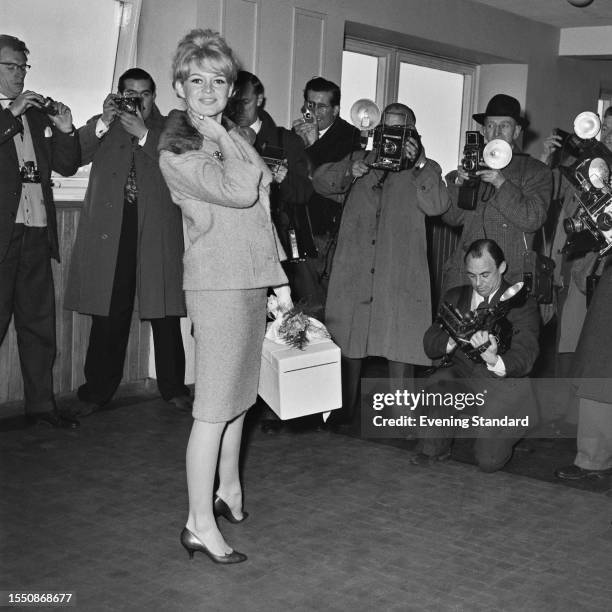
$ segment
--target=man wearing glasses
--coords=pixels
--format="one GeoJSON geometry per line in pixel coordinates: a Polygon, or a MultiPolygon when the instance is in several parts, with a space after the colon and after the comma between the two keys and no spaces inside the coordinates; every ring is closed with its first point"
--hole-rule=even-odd
{"type": "MultiPolygon", "coordinates": [[[[306,83],[304,90],[304,101],[301,118],[293,121],[293,129],[303,141],[314,172],[322,164],[339,161],[352,151],[360,150],[360,134],[358,130],[339,116],[341,91],[338,85],[322,77],[315,77],[306,83]]],[[[303,300],[318,318],[322,318],[327,293],[328,279],[335,240],[339,226],[342,207],[339,203],[314,192],[306,205],[312,227],[314,243],[318,251],[318,257],[310,259],[293,266],[288,273],[295,301],[303,300]]]]}
{"type": "Polygon", "coordinates": [[[51,170],[66,176],[74,174],[78,168],[80,156],[78,139],[75,135],[70,108],[61,103],[49,100],[34,91],[24,91],[24,80],[29,66],[26,62],[28,53],[25,43],[14,37],[2,34],[0,41],[0,342],[4,339],[12,316],[15,324],[24,386],[25,410],[28,421],[54,427],[78,427],[78,421],[59,414],[54,400],[52,371],[56,350],[54,290],[50,258],[59,259],[56,219],[51,184],[51,170]]]}

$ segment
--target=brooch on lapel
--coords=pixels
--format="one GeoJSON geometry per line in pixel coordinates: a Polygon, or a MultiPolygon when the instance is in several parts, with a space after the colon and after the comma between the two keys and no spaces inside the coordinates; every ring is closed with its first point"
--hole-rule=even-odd
{"type": "Polygon", "coordinates": [[[217,150],[212,154],[214,159],[216,159],[221,162],[224,161],[224,158],[221,152],[217,150]]]}

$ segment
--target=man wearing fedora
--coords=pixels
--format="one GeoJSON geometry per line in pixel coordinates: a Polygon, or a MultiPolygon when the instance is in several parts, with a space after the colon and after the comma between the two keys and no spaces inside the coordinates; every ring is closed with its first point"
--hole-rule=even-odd
{"type": "Polygon", "coordinates": [[[448,188],[452,204],[442,218],[447,224],[464,227],[456,250],[444,265],[443,291],[462,284],[465,277],[464,256],[467,249],[475,240],[484,238],[494,240],[505,254],[509,271],[506,280],[511,284],[522,279],[523,259],[525,251],[532,248],[534,237],[545,221],[552,190],[552,177],[550,169],[543,163],[521,152],[517,142],[527,122],[520,114],[520,103],[514,98],[504,94],[497,94],[491,98],[484,113],[473,114],[473,119],[479,124],[486,143],[498,138],[512,146],[512,158],[507,166],[499,170],[487,168],[475,172],[480,181],[473,208],[459,207],[459,193],[461,187],[470,177],[462,166],[447,176],[448,188]]]}

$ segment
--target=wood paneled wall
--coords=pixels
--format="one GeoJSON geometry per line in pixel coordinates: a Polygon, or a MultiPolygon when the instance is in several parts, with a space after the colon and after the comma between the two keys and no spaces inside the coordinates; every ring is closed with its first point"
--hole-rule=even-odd
{"type": "MultiPolygon", "coordinates": [[[[54,368],[54,387],[56,393],[64,393],[72,391],[85,381],[83,371],[91,322],[89,317],[64,309],[63,300],[72,250],[82,204],[77,202],[56,202],[61,263],[52,262],[55,287],[56,311],[57,353],[54,368]]],[[[14,327],[12,323],[0,347],[0,404],[21,400],[23,396],[23,387],[14,327]]],[[[150,326],[148,322],[140,322],[136,312],[133,318],[125,365],[123,382],[138,381],[147,378],[148,372],[150,326]]],[[[2,409],[0,405],[0,417],[2,417],[2,409]]]]}

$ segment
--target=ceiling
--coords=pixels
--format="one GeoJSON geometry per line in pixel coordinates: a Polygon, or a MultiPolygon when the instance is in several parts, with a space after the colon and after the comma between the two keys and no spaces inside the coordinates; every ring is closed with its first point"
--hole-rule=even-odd
{"type": "Polygon", "coordinates": [[[573,6],[566,0],[471,0],[474,2],[490,6],[505,11],[517,14],[528,19],[561,28],[572,27],[607,26],[612,25],[612,0],[593,0],[589,6],[582,8],[573,6]]]}

